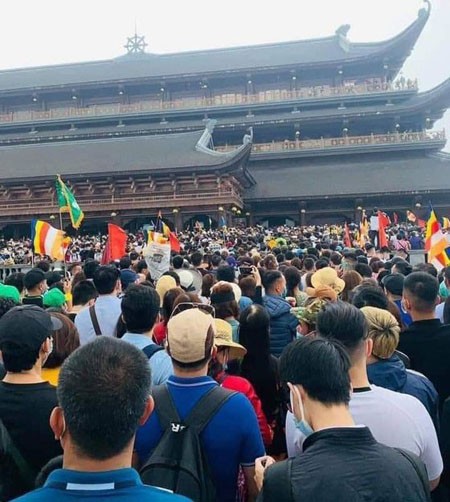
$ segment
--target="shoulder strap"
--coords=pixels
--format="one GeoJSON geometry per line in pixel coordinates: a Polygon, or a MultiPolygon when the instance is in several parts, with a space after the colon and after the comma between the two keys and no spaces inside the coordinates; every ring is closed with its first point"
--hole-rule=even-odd
{"type": "Polygon", "coordinates": [[[188,415],[184,422],[185,424],[196,428],[199,435],[204,428],[226,401],[236,394],[237,392],[231,391],[219,386],[215,386],[206,393],[205,393],[188,415]]]}
{"type": "Polygon", "coordinates": [[[0,418],[0,435],[2,439],[2,443],[4,447],[5,452],[9,453],[11,456],[18,469],[22,479],[29,486],[27,487],[33,488],[36,475],[28,463],[16,447],[6,427],[0,418]]]}
{"type": "Polygon", "coordinates": [[[264,476],[264,487],[263,491],[264,495],[264,500],[273,500],[275,498],[284,502],[289,502],[294,501],[292,490],[291,478],[292,464],[292,459],[288,459],[285,461],[276,463],[269,467],[264,476]]]}
{"type": "Polygon", "coordinates": [[[427,472],[425,467],[418,457],[410,452],[401,448],[393,448],[397,451],[405,458],[406,458],[413,467],[421,482],[424,488],[426,496],[428,501],[431,501],[429,482],[427,472]]]}
{"type": "Polygon", "coordinates": [[[164,350],[164,348],[158,345],[154,344],[150,344],[142,349],[142,350],[149,360],[150,360],[153,355],[158,352],[162,350],[164,350]]]}
{"type": "Polygon", "coordinates": [[[102,335],[101,329],[98,320],[95,309],[95,305],[93,305],[89,307],[89,312],[96,336],[98,336],[102,335]]]}
{"type": "Polygon", "coordinates": [[[160,423],[162,430],[164,431],[169,428],[172,422],[180,423],[181,421],[179,415],[169,391],[167,385],[163,384],[158,386],[153,387],[152,392],[153,397],[155,402],[155,407],[160,423]]]}

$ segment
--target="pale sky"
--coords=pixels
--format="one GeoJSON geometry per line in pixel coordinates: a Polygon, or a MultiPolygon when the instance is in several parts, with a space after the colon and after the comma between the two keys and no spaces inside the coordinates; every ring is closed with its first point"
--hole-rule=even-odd
{"type": "MultiPolygon", "coordinates": [[[[281,0],[264,2],[253,0],[227,0],[222,2],[201,0],[127,0],[122,2],[107,0],[79,0],[72,2],[57,0],[2,0],[2,28],[0,32],[0,69],[108,59],[123,55],[126,38],[134,33],[136,22],[138,34],[145,35],[149,52],[161,53],[314,38],[332,35],[341,24],[351,24],[348,36],[354,42],[366,42],[383,40],[396,35],[416,18],[418,10],[424,5],[422,0],[281,0]]],[[[418,78],[421,90],[432,88],[450,76],[450,58],[447,51],[450,46],[450,0],[432,0],[432,15],[413,53],[404,67],[404,77],[418,78]]],[[[446,126],[450,135],[450,112],[444,120],[436,125],[437,129],[446,126]]]]}

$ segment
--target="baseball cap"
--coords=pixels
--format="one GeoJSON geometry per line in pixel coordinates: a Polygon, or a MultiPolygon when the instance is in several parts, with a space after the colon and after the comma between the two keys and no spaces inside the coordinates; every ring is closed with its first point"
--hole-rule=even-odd
{"type": "Polygon", "coordinates": [[[64,293],[62,293],[60,289],[55,287],[46,292],[43,297],[43,303],[45,307],[62,307],[66,301],[64,293]]]}
{"type": "Polygon", "coordinates": [[[138,276],[135,272],[130,269],[125,269],[120,271],[120,278],[123,291],[124,290],[131,284],[133,284],[137,282],[138,276]]]}
{"type": "Polygon", "coordinates": [[[386,290],[392,294],[400,297],[403,293],[404,277],[402,274],[391,274],[383,277],[382,281],[381,281],[386,290]]]}
{"type": "Polygon", "coordinates": [[[47,338],[51,336],[52,332],[62,328],[62,322],[41,308],[35,305],[24,305],[15,307],[4,314],[0,320],[0,351],[3,344],[8,342],[19,346],[23,346],[32,350],[37,350],[47,338]]]}
{"type": "Polygon", "coordinates": [[[17,288],[13,286],[9,285],[0,284],[0,298],[7,298],[19,303],[21,302],[20,295],[20,294],[17,288]]]}
{"type": "Polygon", "coordinates": [[[389,270],[396,264],[401,262],[405,262],[406,261],[402,258],[398,256],[394,256],[391,260],[385,262],[385,266],[384,268],[389,270]]]}
{"type": "Polygon", "coordinates": [[[24,284],[27,289],[31,289],[43,281],[46,280],[46,276],[43,270],[42,270],[38,268],[33,268],[26,273],[24,279],[24,284]]]}
{"type": "Polygon", "coordinates": [[[199,362],[209,356],[214,343],[214,339],[216,332],[214,318],[200,309],[199,308],[185,310],[174,316],[170,319],[167,325],[167,348],[172,359],[181,363],[194,363],[199,362]]]}

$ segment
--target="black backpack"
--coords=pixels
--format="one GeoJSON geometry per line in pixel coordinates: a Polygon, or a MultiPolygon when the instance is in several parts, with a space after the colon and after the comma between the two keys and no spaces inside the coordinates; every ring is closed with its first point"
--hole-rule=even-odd
{"type": "Polygon", "coordinates": [[[210,502],[216,500],[216,493],[209,466],[200,438],[201,431],[229,398],[236,394],[219,386],[215,386],[202,397],[185,420],[181,421],[166,384],[154,388],[152,393],[155,401],[155,407],[163,432],[163,436],[149,458],[139,472],[143,483],[167,489],[187,497],[196,502],[210,502]]]}

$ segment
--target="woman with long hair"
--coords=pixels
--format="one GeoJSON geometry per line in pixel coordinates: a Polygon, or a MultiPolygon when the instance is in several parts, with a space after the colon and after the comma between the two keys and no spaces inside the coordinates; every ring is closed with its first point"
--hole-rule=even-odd
{"type": "Polygon", "coordinates": [[[80,346],[79,334],[75,325],[66,314],[51,312],[50,315],[58,319],[62,324],[61,328],[53,332],[52,336],[53,340],[53,349],[46,361],[42,369],[42,378],[51,384],[57,386],[60,370],[62,365],[66,358],[80,346]]]}
{"type": "Polygon", "coordinates": [[[273,431],[274,435],[271,452],[275,454],[285,453],[286,449],[284,433],[284,410],[278,371],[278,360],[270,352],[270,317],[265,308],[256,304],[254,304],[241,313],[240,318],[239,340],[247,351],[241,363],[240,375],[248,380],[253,386],[261,402],[263,411],[273,431]]]}
{"type": "Polygon", "coordinates": [[[164,295],[162,299],[161,317],[162,317],[161,321],[156,324],[153,331],[153,338],[155,342],[159,345],[163,345],[165,340],[167,336],[167,324],[169,320],[173,310],[175,301],[179,295],[185,294],[181,288],[175,287],[176,288],[169,289],[164,295]]]}
{"type": "Polygon", "coordinates": [[[345,281],[345,286],[341,294],[341,300],[350,303],[353,293],[354,289],[362,283],[363,278],[359,273],[354,270],[349,270],[343,273],[342,279],[345,281]]]}
{"type": "Polygon", "coordinates": [[[299,269],[294,266],[290,266],[285,269],[283,273],[285,277],[286,281],[286,297],[295,298],[296,302],[295,306],[300,307],[304,305],[308,298],[308,295],[300,290],[301,278],[301,274],[299,269]]]}
{"type": "Polygon", "coordinates": [[[215,343],[217,352],[209,367],[209,375],[219,383],[222,387],[240,392],[245,394],[254,408],[258,421],[261,434],[265,445],[268,446],[272,443],[272,432],[262,408],[261,402],[251,383],[245,378],[241,376],[230,375],[228,370],[230,364],[242,358],[246,352],[245,347],[232,341],[232,331],[231,327],[225,320],[215,318],[215,323],[216,328],[215,343]]]}

